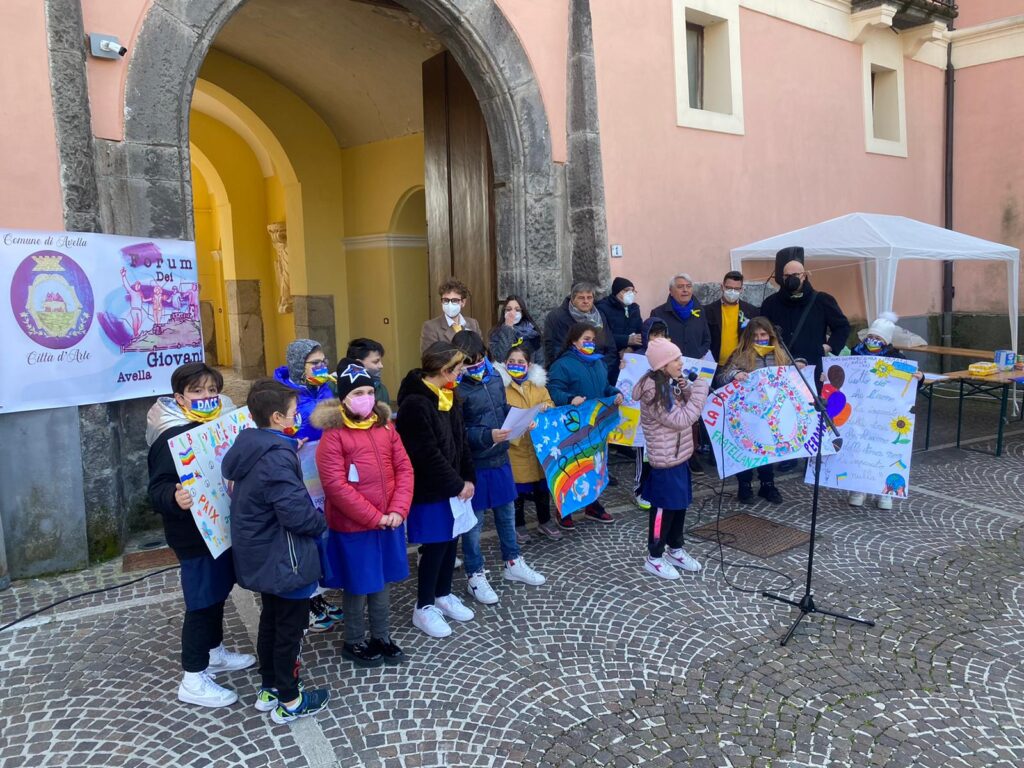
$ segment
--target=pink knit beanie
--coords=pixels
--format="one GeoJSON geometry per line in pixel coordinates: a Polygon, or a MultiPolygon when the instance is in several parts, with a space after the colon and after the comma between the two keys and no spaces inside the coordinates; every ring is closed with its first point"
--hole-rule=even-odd
{"type": "Polygon", "coordinates": [[[681,358],[682,354],[680,348],[666,338],[655,338],[650,340],[646,354],[647,359],[651,369],[656,371],[660,369],[670,362],[681,358]]]}

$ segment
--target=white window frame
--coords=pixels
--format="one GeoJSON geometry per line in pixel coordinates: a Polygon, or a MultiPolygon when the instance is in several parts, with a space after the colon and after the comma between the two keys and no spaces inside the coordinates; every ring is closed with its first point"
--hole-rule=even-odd
{"type": "MultiPolygon", "coordinates": [[[[677,126],[740,135],[745,134],[743,108],[742,75],[740,49],[739,0],[672,0],[677,112],[677,126]],[[710,46],[722,53],[719,43],[727,42],[728,79],[730,104],[728,112],[691,108],[689,101],[689,80],[686,31],[687,21],[705,26],[704,43],[705,56],[710,46]]],[[[710,67],[704,66],[704,105],[709,103],[707,81],[710,67]]]]}
{"type": "Polygon", "coordinates": [[[904,69],[904,52],[901,38],[888,29],[869,32],[864,36],[862,46],[862,65],[865,148],[868,153],[906,158],[908,154],[904,69]],[[894,140],[876,137],[874,129],[874,108],[871,78],[873,67],[880,67],[895,72],[897,93],[897,111],[898,139],[894,140]]]}

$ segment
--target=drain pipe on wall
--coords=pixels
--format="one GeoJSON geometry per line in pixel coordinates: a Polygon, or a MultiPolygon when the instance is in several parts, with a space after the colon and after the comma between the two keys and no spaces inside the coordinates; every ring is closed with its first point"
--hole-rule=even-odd
{"type": "MultiPolygon", "coordinates": [[[[953,230],[953,167],[954,119],[955,71],[952,60],[952,39],[947,41],[947,60],[945,78],[944,193],[944,227],[953,230]]],[[[953,261],[947,259],[943,264],[942,307],[942,346],[952,346],[953,302],[955,294],[953,261]]],[[[951,19],[947,28],[951,33],[954,29],[954,23],[951,19]]],[[[943,362],[948,365],[948,359],[943,362]]]]}

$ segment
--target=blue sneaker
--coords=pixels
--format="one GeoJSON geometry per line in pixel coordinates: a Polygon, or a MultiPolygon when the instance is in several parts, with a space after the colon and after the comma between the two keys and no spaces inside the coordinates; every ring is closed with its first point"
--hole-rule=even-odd
{"type": "MultiPolygon", "coordinates": [[[[257,711],[264,712],[269,712],[279,705],[277,688],[267,688],[261,687],[258,692],[254,706],[257,711]]],[[[297,686],[301,694],[304,690],[304,685],[300,679],[297,686]]]]}
{"type": "Polygon", "coordinates": [[[300,695],[300,701],[293,709],[289,709],[280,703],[271,711],[271,719],[278,724],[283,724],[291,722],[300,718],[312,715],[320,711],[326,707],[329,700],[329,692],[323,688],[310,691],[303,691],[300,695]]]}
{"type": "Polygon", "coordinates": [[[331,616],[328,611],[328,604],[320,597],[315,597],[311,599],[309,626],[309,631],[316,633],[330,631],[338,621],[331,616]]]}

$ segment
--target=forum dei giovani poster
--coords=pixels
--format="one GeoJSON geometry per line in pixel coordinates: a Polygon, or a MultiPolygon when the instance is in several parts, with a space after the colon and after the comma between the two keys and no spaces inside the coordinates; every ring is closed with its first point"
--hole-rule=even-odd
{"type": "Polygon", "coordinates": [[[4,360],[0,373],[0,413],[107,402],[170,393],[170,374],[182,363],[203,360],[198,284],[194,242],[85,233],[64,233],[0,230],[0,275],[9,292],[0,305],[0,334],[4,360]]]}

